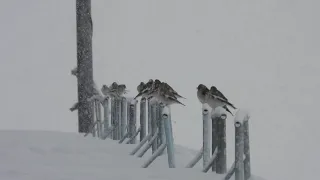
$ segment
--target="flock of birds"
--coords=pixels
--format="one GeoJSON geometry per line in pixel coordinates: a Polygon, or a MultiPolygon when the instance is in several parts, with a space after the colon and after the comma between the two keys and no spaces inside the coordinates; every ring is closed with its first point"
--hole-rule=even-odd
{"type": "MultiPolygon", "coordinates": [[[[181,103],[178,98],[186,99],[186,98],[177,93],[170,85],[165,82],[162,82],[158,79],[150,79],[147,83],[141,82],[137,87],[138,94],[133,98],[136,99],[139,97],[148,99],[149,100],[153,99],[154,100],[165,105],[179,104],[185,106],[185,104],[181,103]]],[[[203,104],[207,104],[213,109],[220,107],[224,108],[228,112],[233,115],[228,106],[232,107],[233,109],[237,108],[231,103],[228,100],[214,85],[209,89],[203,84],[199,84],[197,88],[197,96],[199,101],[203,104]]],[[[104,85],[102,86],[101,91],[104,95],[117,98],[122,96],[128,92],[126,89],[126,85],[122,84],[118,84],[114,81],[110,86],[104,85]]]]}

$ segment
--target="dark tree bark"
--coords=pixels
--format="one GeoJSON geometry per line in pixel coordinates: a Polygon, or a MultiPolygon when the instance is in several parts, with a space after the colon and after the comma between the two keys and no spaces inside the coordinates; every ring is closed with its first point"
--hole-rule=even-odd
{"type": "Polygon", "coordinates": [[[91,8],[91,0],[76,0],[76,12],[77,34],[77,54],[78,86],[78,100],[79,104],[78,111],[78,133],[88,133],[90,124],[93,122],[93,110],[91,104],[86,100],[93,95],[93,77],[92,54],[92,33],[93,33],[92,29],[91,8]]]}

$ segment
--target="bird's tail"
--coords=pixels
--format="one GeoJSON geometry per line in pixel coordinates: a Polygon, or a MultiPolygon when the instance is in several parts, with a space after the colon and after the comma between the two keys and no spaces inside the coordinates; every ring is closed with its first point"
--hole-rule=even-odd
{"type": "Polygon", "coordinates": [[[233,116],[233,114],[228,108],[225,104],[223,107],[223,108],[233,116]]]}
{"type": "Polygon", "coordinates": [[[177,93],[176,96],[179,98],[186,99],[186,98],[182,96],[177,93]]]}
{"type": "Polygon", "coordinates": [[[233,104],[227,101],[226,100],[227,105],[231,106],[233,109],[237,109],[233,104]]]}
{"type": "Polygon", "coordinates": [[[142,95],[141,91],[136,97],[133,98],[135,99],[142,95]]]}
{"type": "Polygon", "coordinates": [[[184,106],[186,105],[182,103],[176,99],[173,99],[174,102],[175,100],[175,102],[184,106]]]}

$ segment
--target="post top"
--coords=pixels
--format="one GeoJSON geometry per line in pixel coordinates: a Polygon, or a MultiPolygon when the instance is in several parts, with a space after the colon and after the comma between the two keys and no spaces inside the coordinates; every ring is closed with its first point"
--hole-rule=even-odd
{"type": "Polygon", "coordinates": [[[211,108],[210,107],[207,103],[203,103],[205,104],[202,104],[202,112],[206,114],[208,113],[211,108]]]}
{"type": "Polygon", "coordinates": [[[138,101],[139,100],[133,99],[130,101],[131,105],[135,105],[138,101]]]}
{"type": "Polygon", "coordinates": [[[162,111],[162,116],[166,115],[169,116],[170,112],[169,107],[167,106],[165,106],[162,111]]]}
{"type": "Polygon", "coordinates": [[[224,116],[223,117],[227,118],[226,117],[226,110],[220,106],[212,110],[211,115],[212,118],[224,116]]]}
{"type": "Polygon", "coordinates": [[[241,123],[241,125],[244,121],[248,121],[250,117],[249,113],[248,111],[243,109],[239,109],[236,114],[235,116],[234,123],[241,123]]]}

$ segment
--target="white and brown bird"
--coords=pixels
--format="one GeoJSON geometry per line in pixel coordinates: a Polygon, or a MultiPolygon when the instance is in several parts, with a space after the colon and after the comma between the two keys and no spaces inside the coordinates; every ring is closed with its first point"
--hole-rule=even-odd
{"type": "Polygon", "coordinates": [[[154,89],[154,92],[152,93],[155,98],[165,105],[180,104],[184,106],[185,106],[184,104],[179,101],[175,95],[166,84],[167,83],[161,83],[158,88],[154,89]]]}
{"type": "Polygon", "coordinates": [[[232,103],[231,104],[228,100],[215,86],[212,86],[206,96],[206,100],[210,107],[214,109],[219,106],[223,107],[225,109],[231,114],[233,115],[230,110],[229,110],[227,106],[229,106],[233,108],[233,109],[237,109],[236,108],[232,103]]]}
{"type": "Polygon", "coordinates": [[[175,96],[175,97],[180,98],[186,99],[186,98],[177,93],[170,85],[164,82],[163,83],[166,89],[169,89],[167,90],[175,96]]]}
{"type": "Polygon", "coordinates": [[[121,97],[128,92],[126,89],[126,85],[125,84],[121,84],[117,86],[119,87],[116,89],[116,93],[118,97],[121,97]]]}
{"type": "Polygon", "coordinates": [[[209,91],[209,90],[205,85],[201,84],[199,84],[197,88],[197,97],[201,104],[207,103],[206,102],[206,96],[209,91]]]}
{"type": "Polygon", "coordinates": [[[141,96],[142,97],[149,97],[149,95],[148,95],[150,91],[152,88],[154,82],[151,78],[146,84],[142,82],[137,86],[138,95],[135,95],[137,96],[133,99],[135,99],[141,96]]]}
{"type": "Polygon", "coordinates": [[[232,115],[234,114],[229,110],[230,109],[226,106],[228,105],[234,108],[235,108],[228,100],[216,87],[212,86],[210,89],[210,90],[204,85],[203,84],[199,84],[197,88],[198,89],[197,94],[198,99],[202,104],[206,103],[213,109],[214,109],[219,106],[220,106],[223,108],[232,115]]]}
{"type": "Polygon", "coordinates": [[[108,87],[107,85],[103,85],[101,89],[101,92],[104,94],[102,95],[113,97],[118,97],[118,87],[119,85],[115,82],[114,82],[108,87]]]}

